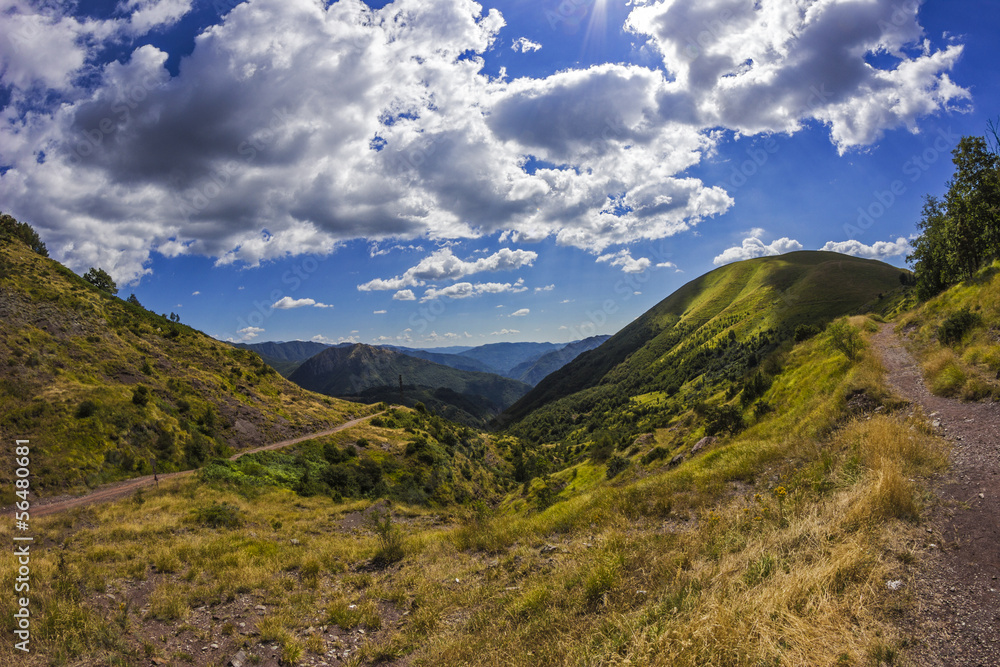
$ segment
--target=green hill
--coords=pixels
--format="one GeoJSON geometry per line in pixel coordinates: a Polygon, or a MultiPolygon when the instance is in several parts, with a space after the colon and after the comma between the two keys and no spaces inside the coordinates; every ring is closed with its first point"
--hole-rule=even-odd
{"type": "Polygon", "coordinates": [[[618,427],[622,437],[667,423],[684,406],[690,406],[715,394],[714,388],[726,383],[738,390],[757,373],[766,357],[794,335],[798,326],[821,326],[840,315],[889,308],[898,298],[900,270],[884,263],[832,253],[806,251],[726,265],[686,284],[596,349],[583,354],[542,381],[501,416],[501,424],[516,424],[515,433],[544,440],[559,439],[582,424],[590,429],[618,427]]]}
{"type": "MultiPolygon", "coordinates": [[[[151,472],[154,458],[160,472],[196,467],[212,457],[337,425],[367,408],[309,393],[282,378],[252,352],[238,349],[99,290],[63,266],[36,253],[15,239],[0,240],[0,435],[3,454],[10,454],[16,439],[29,439],[35,451],[42,453],[32,471],[34,490],[43,496],[151,472]]],[[[0,483],[9,491],[10,467],[0,471],[0,483]]]]}
{"type": "Polygon", "coordinates": [[[449,418],[468,424],[480,424],[499,413],[527,392],[530,387],[523,383],[493,374],[465,371],[404,354],[388,349],[358,344],[354,346],[329,348],[305,361],[290,377],[292,381],[307,389],[333,396],[359,398],[369,402],[389,400],[411,404],[422,402],[436,412],[441,412],[449,418]],[[400,396],[400,380],[404,386],[400,396]]]}

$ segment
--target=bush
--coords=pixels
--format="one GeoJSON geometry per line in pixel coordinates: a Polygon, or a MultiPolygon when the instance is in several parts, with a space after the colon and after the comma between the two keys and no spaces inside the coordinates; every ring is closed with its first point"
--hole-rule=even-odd
{"type": "Polygon", "coordinates": [[[403,534],[398,526],[394,524],[389,506],[387,505],[383,508],[376,508],[366,517],[365,524],[375,533],[378,543],[378,547],[372,561],[374,565],[384,567],[401,560],[405,556],[403,534]]]}
{"type": "Polygon", "coordinates": [[[90,400],[84,400],[79,406],[74,416],[79,419],[91,417],[96,412],[98,405],[90,400]]]}
{"type": "Polygon", "coordinates": [[[621,456],[616,454],[608,460],[606,474],[607,479],[611,479],[627,468],[631,464],[630,460],[621,456]]]}
{"type": "Polygon", "coordinates": [[[745,429],[745,423],[740,409],[734,406],[728,405],[717,407],[710,407],[706,409],[706,422],[705,431],[706,435],[713,436],[725,431],[734,435],[745,429]]]}
{"type": "Polygon", "coordinates": [[[142,407],[148,404],[150,397],[149,389],[145,386],[140,384],[133,390],[132,400],[133,404],[142,407]]]}
{"type": "Polygon", "coordinates": [[[802,324],[797,326],[794,333],[794,340],[797,342],[801,342],[809,339],[822,332],[819,326],[812,324],[802,324]]]}
{"type": "Polygon", "coordinates": [[[980,324],[982,320],[979,314],[971,312],[967,307],[955,313],[954,313],[947,318],[938,329],[938,338],[941,343],[949,345],[960,342],[971,329],[980,324]]]}
{"type": "Polygon", "coordinates": [[[243,513],[238,507],[229,504],[225,502],[221,504],[214,502],[208,507],[198,508],[193,511],[195,520],[203,525],[214,528],[224,527],[229,528],[235,528],[241,526],[244,522],[243,513]]]}
{"type": "Polygon", "coordinates": [[[860,353],[864,346],[863,340],[858,329],[842,321],[831,324],[828,328],[828,333],[830,342],[834,349],[843,353],[849,360],[854,361],[860,353]]]}

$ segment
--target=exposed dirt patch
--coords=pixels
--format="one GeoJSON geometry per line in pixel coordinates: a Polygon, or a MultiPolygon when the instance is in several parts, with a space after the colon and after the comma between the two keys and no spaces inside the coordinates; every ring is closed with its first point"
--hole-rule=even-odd
{"type": "Polygon", "coordinates": [[[934,481],[939,502],[931,509],[924,547],[926,554],[919,579],[913,582],[916,610],[903,624],[917,646],[910,648],[910,657],[915,665],[934,667],[986,667],[1000,665],[1000,404],[994,402],[968,403],[932,395],[925,386],[920,367],[893,332],[892,324],[883,324],[873,342],[888,371],[889,384],[901,396],[922,407],[936,429],[953,443],[950,472],[934,481]]]}

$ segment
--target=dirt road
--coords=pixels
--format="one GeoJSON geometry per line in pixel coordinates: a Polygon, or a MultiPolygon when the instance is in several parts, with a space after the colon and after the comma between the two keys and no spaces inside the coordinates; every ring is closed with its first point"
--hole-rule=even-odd
{"type": "Polygon", "coordinates": [[[991,667],[1000,665],[1000,491],[1000,404],[992,402],[969,403],[932,395],[925,386],[920,367],[893,331],[893,324],[884,324],[873,341],[887,369],[889,383],[900,396],[920,405],[940,433],[953,442],[950,474],[938,482],[936,490],[941,502],[930,510],[925,566],[912,584],[916,607],[914,616],[906,621],[915,644],[908,649],[909,658],[917,665],[932,667],[991,667]]]}
{"type": "MultiPolygon", "coordinates": [[[[141,488],[154,486],[157,482],[152,474],[103,486],[79,497],[60,498],[32,503],[31,510],[31,517],[36,518],[87,505],[115,500],[128,496],[141,488]]],[[[371,415],[351,420],[330,429],[286,440],[249,450],[242,451],[229,458],[234,461],[243,456],[257,452],[280,449],[311,439],[327,436],[352,427],[377,415],[371,415]]],[[[194,474],[197,470],[185,471],[158,475],[159,481],[165,481],[194,474]]]]}

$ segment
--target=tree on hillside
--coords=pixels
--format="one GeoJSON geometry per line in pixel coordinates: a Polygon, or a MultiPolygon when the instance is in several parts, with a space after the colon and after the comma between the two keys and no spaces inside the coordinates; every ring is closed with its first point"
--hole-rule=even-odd
{"type": "Polygon", "coordinates": [[[10,215],[0,212],[0,238],[10,238],[17,239],[26,244],[31,250],[44,257],[48,257],[48,252],[45,245],[41,240],[37,233],[29,224],[18,221],[10,215]]]}
{"type": "Polygon", "coordinates": [[[134,293],[133,293],[128,297],[127,302],[136,306],[142,307],[140,302],[134,293]]]}
{"type": "Polygon", "coordinates": [[[921,219],[918,225],[922,233],[913,243],[914,252],[907,257],[907,261],[915,263],[915,274],[917,282],[917,295],[920,300],[927,300],[942,291],[951,281],[950,269],[947,259],[947,241],[946,237],[948,221],[941,202],[935,197],[927,195],[925,199],[921,219]]]}
{"type": "Polygon", "coordinates": [[[87,273],[82,277],[100,290],[108,293],[114,296],[119,292],[116,284],[109,274],[102,269],[91,267],[87,273]]]}
{"type": "Polygon", "coordinates": [[[921,235],[914,243],[914,252],[907,259],[914,264],[917,281],[918,298],[924,300],[938,293],[953,283],[969,278],[985,263],[1000,257],[1000,155],[991,149],[984,137],[963,137],[952,153],[955,170],[943,200],[928,196],[925,200],[920,223],[921,235]]]}

